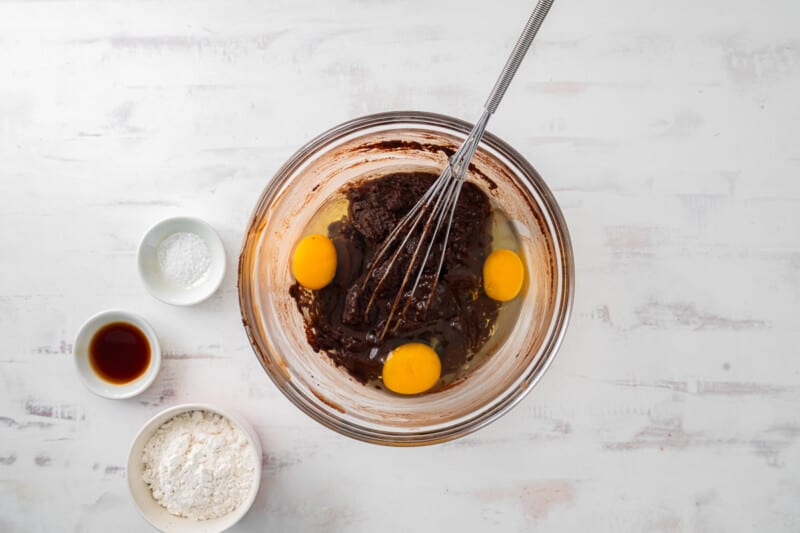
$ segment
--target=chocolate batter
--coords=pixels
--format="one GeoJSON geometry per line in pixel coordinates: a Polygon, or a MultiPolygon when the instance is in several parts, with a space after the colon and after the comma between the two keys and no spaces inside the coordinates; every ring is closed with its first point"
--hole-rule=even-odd
{"type": "MultiPolygon", "coordinates": [[[[367,265],[385,238],[428,188],[438,175],[428,173],[400,173],[365,181],[346,187],[342,192],[349,202],[348,216],[329,225],[329,236],[336,246],[338,259],[336,275],[332,283],[318,291],[309,291],[296,283],[289,290],[304,318],[308,340],[315,351],[323,351],[338,365],[342,366],[355,378],[364,383],[379,378],[387,355],[395,346],[414,341],[426,343],[436,350],[441,360],[443,378],[452,377],[476,354],[492,333],[500,304],[488,298],[483,292],[481,274],[484,260],[491,251],[491,228],[492,212],[489,200],[477,186],[467,182],[463,186],[455,213],[441,274],[427,313],[422,310],[433,285],[436,263],[431,260],[407,311],[398,319],[396,313],[390,332],[381,343],[375,342],[376,334],[382,331],[394,298],[402,282],[403,268],[395,268],[378,293],[368,317],[365,309],[376,284],[373,280],[361,291],[367,265]]],[[[432,249],[434,259],[440,257],[442,244],[440,239],[432,249]]]]}

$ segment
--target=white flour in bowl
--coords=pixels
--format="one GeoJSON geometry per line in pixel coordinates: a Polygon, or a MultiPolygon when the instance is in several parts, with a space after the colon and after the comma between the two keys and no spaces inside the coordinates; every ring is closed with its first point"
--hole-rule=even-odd
{"type": "Polygon", "coordinates": [[[214,519],[226,515],[238,507],[248,495],[257,474],[255,452],[245,434],[231,424],[229,420],[217,414],[198,410],[175,416],[158,428],[144,448],[142,458],[144,464],[143,481],[150,486],[153,497],[172,514],[198,520],[214,519]]]}

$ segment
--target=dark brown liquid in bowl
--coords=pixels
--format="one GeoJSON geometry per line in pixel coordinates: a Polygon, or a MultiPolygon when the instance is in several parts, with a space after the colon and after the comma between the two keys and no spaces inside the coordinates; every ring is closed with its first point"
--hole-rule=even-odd
{"type": "MultiPolygon", "coordinates": [[[[393,348],[408,342],[421,342],[433,346],[441,359],[443,376],[455,375],[481,348],[492,335],[500,305],[483,294],[481,273],[484,260],[492,250],[492,206],[486,195],[475,184],[465,183],[458,201],[440,276],[427,312],[420,311],[432,289],[437,262],[442,252],[442,238],[434,243],[431,261],[427,264],[418,288],[406,312],[399,320],[396,328],[381,342],[375,342],[376,333],[382,330],[402,281],[404,268],[393,268],[389,279],[379,288],[369,316],[364,313],[376,284],[371,281],[361,290],[368,264],[389,233],[435,180],[438,175],[430,173],[397,173],[357,183],[342,190],[349,203],[347,216],[329,226],[329,235],[337,249],[338,262],[336,275],[332,283],[318,291],[306,290],[296,283],[289,290],[304,318],[308,340],[315,351],[322,351],[359,381],[366,383],[380,377],[385,359],[393,348]]],[[[413,249],[413,238],[406,249],[413,249]]]]}
{"type": "Polygon", "coordinates": [[[96,332],[91,339],[89,347],[89,358],[90,364],[95,373],[105,381],[119,385],[131,382],[142,376],[150,365],[151,357],[151,348],[146,336],[139,328],[132,324],[125,322],[116,322],[105,325],[96,332]]]}

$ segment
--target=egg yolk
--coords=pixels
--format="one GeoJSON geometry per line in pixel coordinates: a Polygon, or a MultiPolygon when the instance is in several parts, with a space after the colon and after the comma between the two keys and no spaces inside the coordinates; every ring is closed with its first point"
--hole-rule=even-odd
{"type": "Polygon", "coordinates": [[[521,258],[513,251],[506,249],[499,249],[492,252],[485,261],[483,267],[483,283],[485,292],[491,299],[502,302],[509,301],[515,298],[521,290],[524,279],[524,268],[521,258]]]}
{"type": "Polygon", "coordinates": [[[437,354],[431,347],[421,343],[408,343],[395,348],[389,355],[384,364],[382,374],[383,383],[387,388],[395,393],[409,395],[422,393],[434,386],[441,376],[441,363],[437,354]]]}
{"type": "Polygon", "coordinates": [[[294,252],[292,269],[295,279],[305,288],[315,290],[323,288],[333,280],[336,272],[337,262],[337,255],[335,246],[329,238],[320,234],[311,234],[302,239],[298,244],[294,252]]]}

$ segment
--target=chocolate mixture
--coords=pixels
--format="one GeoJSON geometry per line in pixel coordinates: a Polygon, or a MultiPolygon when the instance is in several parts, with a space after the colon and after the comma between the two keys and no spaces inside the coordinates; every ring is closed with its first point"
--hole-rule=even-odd
{"type": "MultiPolygon", "coordinates": [[[[374,341],[386,322],[390,308],[401,284],[405,268],[393,268],[389,277],[377,293],[369,314],[364,312],[377,284],[372,280],[361,290],[369,261],[391,231],[438,176],[428,173],[399,173],[361,182],[344,189],[343,193],[349,202],[348,216],[329,225],[329,236],[336,246],[338,259],[336,275],[332,283],[318,291],[310,291],[295,283],[289,290],[304,318],[309,344],[317,351],[324,351],[336,364],[345,368],[355,378],[364,383],[380,377],[387,354],[398,345],[414,341],[428,344],[436,350],[441,360],[443,377],[456,374],[490,337],[500,304],[488,298],[483,292],[481,273],[484,260],[491,251],[491,207],[488,197],[476,186],[468,182],[463,186],[455,213],[441,273],[427,313],[423,306],[434,284],[436,260],[429,261],[414,295],[406,294],[412,301],[405,313],[392,319],[389,332],[381,343],[374,341]]],[[[441,254],[441,239],[434,244],[432,254],[437,261],[441,254]]],[[[416,242],[411,238],[405,250],[412,250],[416,242]]],[[[409,264],[402,252],[400,265],[409,264]]]]}

